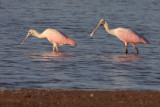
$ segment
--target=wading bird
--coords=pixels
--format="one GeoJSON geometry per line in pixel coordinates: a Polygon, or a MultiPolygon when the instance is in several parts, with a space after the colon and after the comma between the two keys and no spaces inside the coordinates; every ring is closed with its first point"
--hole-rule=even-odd
{"type": "Polygon", "coordinates": [[[126,53],[127,55],[128,51],[128,46],[127,46],[129,42],[136,50],[138,55],[139,53],[138,48],[133,44],[149,44],[148,40],[142,36],[141,36],[129,29],[125,28],[119,28],[113,29],[109,29],[108,22],[103,19],[102,18],[99,22],[99,24],[97,26],[90,35],[90,37],[92,37],[96,30],[97,30],[102,24],[108,33],[117,37],[125,43],[126,53]]]}
{"type": "Polygon", "coordinates": [[[24,42],[30,35],[35,36],[38,38],[47,38],[53,45],[53,52],[55,52],[55,48],[56,48],[57,52],[59,51],[57,46],[60,45],[69,45],[76,46],[76,43],[70,38],[65,35],[59,31],[55,29],[47,29],[43,32],[40,34],[35,30],[31,29],[32,30],[29,30],[28,34],[24,40],[22,41],[21,46],[24,42]]]}

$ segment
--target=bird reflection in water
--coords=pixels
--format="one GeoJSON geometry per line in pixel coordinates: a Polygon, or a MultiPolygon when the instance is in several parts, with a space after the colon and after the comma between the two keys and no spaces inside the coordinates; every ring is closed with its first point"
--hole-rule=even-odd
{"type": "Polygon", "coordinates": [[[119,55],[113,56],[113,61],[117,63],[127,64],[128,65],[134,62],[135,62],[139,61],[142,57],[140,55],[134,54],[125,54],[123,55],[119,55]]]}
{"type": "Polygon", "coordinates": [[[33,59],[34,57],[34,61],[36,58],[36,60],[48,62],[51,61],[57,61],[62,62],[60,61],[69,60],[67,61],[72,60],[72,56],[75,56],[75,54],[73,53],[57,52],[41,52],[39,53],[35,53],[31,55],[30,55],[33,59]]]}

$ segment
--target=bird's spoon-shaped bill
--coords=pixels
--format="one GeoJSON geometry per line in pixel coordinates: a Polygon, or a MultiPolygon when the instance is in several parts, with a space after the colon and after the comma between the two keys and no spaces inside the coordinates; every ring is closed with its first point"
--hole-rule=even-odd
{"type": "Polygon", "coordinates": [[[92,37],[96,30],[100,27],[101,23],[100,22],[90,35],[90,37],[92,37]]]}
{"type": "Polygon", "coordinates": [[[28,34],[25,39],[21,42],[21,44],[22,46],[25,41],[29,36],[29,34],[28,34]]]}

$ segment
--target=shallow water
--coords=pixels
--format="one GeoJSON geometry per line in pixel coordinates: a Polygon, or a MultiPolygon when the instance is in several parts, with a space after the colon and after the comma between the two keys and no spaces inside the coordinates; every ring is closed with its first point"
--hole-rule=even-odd
{"type": "Polygon", "coordinates": [[[159,16],[160,18],[160,2],[157,0],[148,1],[144,0],[129,0],[127,1],[119,0],[43,0],[1,0],[0,3],[0,50],[0,89],[20,89],[24,88],[29,89],[89,89],[112,90],[114,89],[119,90],[160,90],[160,65],[159,67],[160,59],[160,49],[159,45],[160,23],[159,16]],[[136,45],[141,53],[137,56],[135,49],[131,46],[129,46],[129,54],[124,54],[125,50],[124,43],[115,37],[108,34],[103,27],[98,28],[98,29],[91,40],[89,36],[98,23],[101,18],[105,19],[109,22],[110,28],[124,27],[132,29],[149,40],[150,45],[136,45]],[[52,53],[52,44],[46,39],[40,39],[33,37],[29,37],[21,47],[20,44],[27,34],[29,29],[34,29],[41,32],[48,28],[54,28],[60,30],[75,41],[78,45],[77,47],[67,46],[59,46],[60,53],[52,53]]]}

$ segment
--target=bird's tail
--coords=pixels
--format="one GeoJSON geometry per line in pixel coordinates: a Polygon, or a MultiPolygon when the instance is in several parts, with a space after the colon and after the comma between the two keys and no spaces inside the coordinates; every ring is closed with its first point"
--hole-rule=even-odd
{"type": "Polygon", "coordinates": [[[73,46],[77,46],[76,42],[71,39],[72,38],[67,38],[68,44],[69,44],[73,46]]]}
{"type": "Polygon", "coordinates": [[[150,44],[148,40],[146,38],[142,37],[141,42],[144,44],[150,44]]]}

